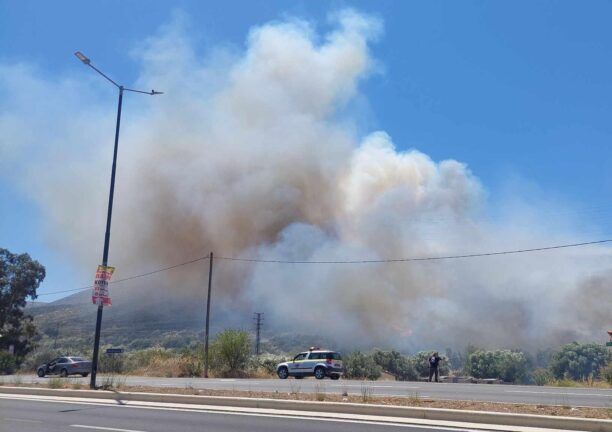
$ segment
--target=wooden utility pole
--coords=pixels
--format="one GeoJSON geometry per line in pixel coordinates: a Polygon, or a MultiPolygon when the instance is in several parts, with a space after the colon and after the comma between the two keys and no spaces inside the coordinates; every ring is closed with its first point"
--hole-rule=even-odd
{"type": "Polygon", "coordinates": [[[256,329],[256,355],[259,356],[260,352],[260,335],[263,319],[263,313],[259,313],[258,312],[254,313],[255,317],[254,317],[256,329]]]}

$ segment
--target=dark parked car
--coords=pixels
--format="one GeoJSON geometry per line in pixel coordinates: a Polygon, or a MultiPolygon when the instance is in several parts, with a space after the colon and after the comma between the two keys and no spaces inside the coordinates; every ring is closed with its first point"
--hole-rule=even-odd
{"type": "Polygon", "coordinates": [[[60,357],[42,365],[37,368],[37,375],[42,378],[46,375],[59,375],[63,377],[70,375],[79,374],[86,378],[91,370],[91,362],[80,357],[60,357]]]}

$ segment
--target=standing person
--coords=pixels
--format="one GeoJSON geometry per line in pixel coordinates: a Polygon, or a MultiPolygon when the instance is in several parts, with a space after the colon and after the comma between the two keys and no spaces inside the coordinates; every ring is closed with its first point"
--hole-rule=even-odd
{"type": "Polygon", "coordinates": [[[435,374],[435,382],[439,382],[439,371],[438,369],[441,358],[439,357],[438,352],[435,352],[430,356],[429,361],[429,382],[433,381],[432,380],[432,376],[433,378],[435,374]]]}

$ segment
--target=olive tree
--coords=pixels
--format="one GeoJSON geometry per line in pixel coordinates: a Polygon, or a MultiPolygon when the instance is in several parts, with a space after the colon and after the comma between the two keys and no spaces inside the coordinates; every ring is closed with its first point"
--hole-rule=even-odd
{"type": "Polygon", "coordinates": [[[345,377],[351,379],[363,379],[376,380],[381,376],[382,368],[376,364],[372,355],[370,354],[365,354],[359,351],[356,351],[344,357],[345,377]]]}
{"type": "Polygon", "coordinates": [[[16,362],[20,362],[27,353],[33,348],[32,339],[37,333],[31,317],[24,312],[28,297],[34,300],[37,296],[36,291],[45,276],[45,268],[27,254],[14,254],[5,249],[0,248],[0,351],[8,351],[9,347],[13,345],[16,362]]]}
{"type": "Polygon", "coordinates": [[[233,329],[227,329],[217,335],[211,346],[212,359],[211,366],[223,376],[234,377],[245,376],[248,368],[251,350],[251,341],[248,333],[244,331],[233,329]]]}
{"type": "Polygon", "coordinates": [[[477,378],[496,378],[508,382],[513,382],[523,380],[527,373],[527,360],[524,353],[508,350],[477,350],[469,355],[467,363],[467,368],[470,374],[477,378]]]}
{"type": "Polygon", "coordinates": [[[605,346],[592,343],[579,344],[577,341],[563,346],[562,345],[561,349],[553,354],[551,360],[549,367],[554,377],[558,379],[567,378],[579,380],[583,380],[589,377],[599,377],[600,373],[611,359],[611,354],[605,346]]]}
{"type": "Polygon", "coordinates": [[[412,381],[417,380],[418,376],[412,359],[394,350],[386,351],[377,350],[374,354],[374,361],[386,372],[394,376],[397,381],[412,381]]]}

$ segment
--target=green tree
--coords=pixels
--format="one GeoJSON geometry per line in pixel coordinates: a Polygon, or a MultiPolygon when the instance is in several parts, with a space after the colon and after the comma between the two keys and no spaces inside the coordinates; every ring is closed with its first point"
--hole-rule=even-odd
{"type": "Polygon", "coordinates": [[[607,348],[599,344],[591,343],[582,344],[574,342],[563,346],[562,345],[561,349],[553,354],[549,367],[555,378],[560,379],[567,378],[579,380],[584,380],[591,376],[596,378],[599,377],[601,371],[611,359],[611,355],[607,348]]]}
{"type": "Polygon", "coordinates": [[[11,374],[16,370],[16,365],[15,356],[12,355],[5,351],[0,351],[0,374],[11,374]]]}
{"type": "Polygon", "coordinates": [[[417,380],[418,376],[413,362],[411,358],[405,356],[394,350],[390,351],[385,351],[377,350],[373,356],[375,361],[383,370],[392,375],[399,381],[412,381],[417,380]]]}
{"type": "Polygon", "coordinates": [[[23,312],[28,298],[36,299],[36,291],[45,276],[45,268],[36,261],[32,260],[28,254],[14,254],[5,249],[0,248],[0,351],[7,351],[10,346],[14,346],[15,358],[18,363],[33,348],[32,339],[36,333],[36,329],[30,316],[23,312]]]}
{"type": "Polygon", "coordinates": [[[211,346],[212,359],[211,366],[224,376],[233,377],[238,377],[245,376],[248,367],[251,350],[251,341],[248,333],[244,331],[232,329],[227,329],[218,334],[211,346]]]}
{"type": "Polygon", "coordinates": [[[543,386],[549,384],[552,380],[552,375],[548,369],[539,368],[539,369],[534,370],[532,374],[531,373],[532,377],[534,383],[539,386],[543,386]]]}
{"type": "Polygon", "coordinates": [[[345,376],[350,379],[363,379],[376,380],[381,377],[382,368],[376,364],[372,355],[363,353],[359,351],[355,351],[344,358],[345,376]]]}
{"type": "Polygon", "coordinates": [[[477,378],[496,378],[508,382],[513,382],[525,379],[527,371],[527,360],[524,353],[507,350],[496,350],[492,351],[482,350],[477,350],[470,354],[467,362],[468,372],[473,376],[477,378]]]}

